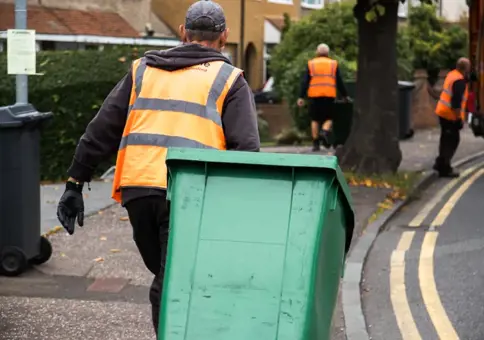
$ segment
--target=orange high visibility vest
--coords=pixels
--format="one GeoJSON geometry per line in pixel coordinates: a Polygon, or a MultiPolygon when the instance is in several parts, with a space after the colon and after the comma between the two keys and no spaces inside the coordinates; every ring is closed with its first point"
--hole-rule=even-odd
{"type": "Polygon", "coordinates": [[[336,83],[336,79],[337,61],[331,59],[327,57],[316,57],[308,62],[308,66],[311,78],[307,94],[309,98],[320,97],[328,97],[335,98],[337,93],[336,83]]]}
{"type": "MultiPolygon", "coordinates": [[[[452,87],[455,81],[460,80],[465,78],[458,70],[453,70],[448,73],[444,81],[443,89],[441,93],[440,98],[437,104],[435,111],[437,115],[445,119],[454,121],[458,119],[459,117],[455,112],[451,105],[452,91],[452,87]]],[[[468,86],[467,84],[461,103],[460,113],[461,119],[465,121],[466,111],[466,107],[468,96],[468,86]]]]}
{"type": "Polygon", "coordinates": [[[168,147],[187,147],[226,150],[226,143],[222,125],[222,108],[229,90],[242,71],[222,61],[216,61],[198,65],[171,72],[146,65],[146,59],[142,58],[133,62],[132,72],[133,84],[129,105],[129,113],[118,152],[112,191],[112,198],[121,203],[121,187],[145,187],[165,189],[167,185],[167,172],[165,160],[168,147]]]}

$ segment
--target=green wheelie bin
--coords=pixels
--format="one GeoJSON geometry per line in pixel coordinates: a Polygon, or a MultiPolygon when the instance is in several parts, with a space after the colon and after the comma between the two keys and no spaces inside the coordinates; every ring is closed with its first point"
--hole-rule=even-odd
{"type": "Polygon", "coordinates": [[[354,225],[354,215],[349,190],[335,157],[329,156],[261,153],[174,148],[168,150],[168,198],[171,204],[169,241],[162,298],[158,340],[329,340],[332,317],[337,298],[340,278],[343,274],[345,256],[350,244],[354,225]]]}

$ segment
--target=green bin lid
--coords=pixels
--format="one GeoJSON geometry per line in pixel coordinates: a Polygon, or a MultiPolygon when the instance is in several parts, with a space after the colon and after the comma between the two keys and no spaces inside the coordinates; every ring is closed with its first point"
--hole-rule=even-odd
{"type": "Polygon", "coordinates": [[[303,168],[324,169],[327,171],[333,171],[346,200],[346,209],[344,213],[347,219],[346,231],[347,229],[345,253],[349,251],[355,223],[353,206],[351,194],[349,188],[342,172],[338,164],[337,156],[309,155],[276,153],[233,151],[223,151],[207,149],[191,148],[169,148],[167,155],[166,162],[168,167],[173,164],[179,162],[198,162],[226,164],[254,165],[276,167],[303,168]]]}
{"type": "Polygon", "coordinates": [[[168,166],[173,163],[179,161],[193,161],[211,163],[216,163],[254,165],[280,167],[303,168],[313,168],[331,170],[335,172],[336,177],[348,203],[348,207],[353,214],[352,200],[349,188],[342,172],[338,164],[337,156],[309,155],[276,153],[233,151],[226,151],[222,152],[218,150],[191,148],[169,148],[167,155],[166,162],[168,166]]]}

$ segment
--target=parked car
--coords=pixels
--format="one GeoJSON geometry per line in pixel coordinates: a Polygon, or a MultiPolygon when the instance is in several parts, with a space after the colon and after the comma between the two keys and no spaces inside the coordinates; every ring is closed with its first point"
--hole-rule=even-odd
{"type": "Polygon", "coordinates": [[[254,95],[255,103],[258,104],[276,104],[281,102],[282,101],[280,97],[275,92],[273,87],[274,81],[273,77],[270,77],[264,84],[262,88],[260,90],[254,91],[254,95]]]}

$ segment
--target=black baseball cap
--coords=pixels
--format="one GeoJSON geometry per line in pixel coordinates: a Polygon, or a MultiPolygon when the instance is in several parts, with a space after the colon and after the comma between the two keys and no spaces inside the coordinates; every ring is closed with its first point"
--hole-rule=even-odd
{"type": "Polygon", "coordinates": [[[189,7],[186,14],[185,24],[185,28],[191,30],[195,30],[211,32],[223,32],[226,28],[226,22],[224,12],[220,5],[210,0],[201,0],[203,1],[198,1],[189,7]]]}

